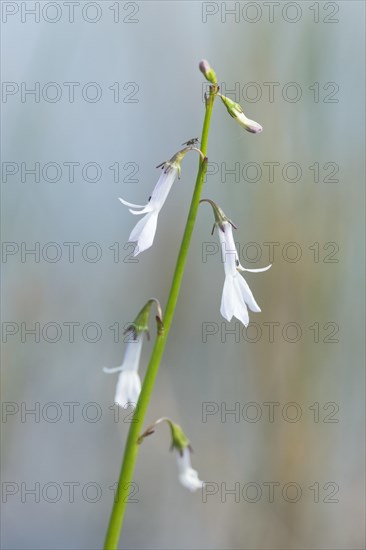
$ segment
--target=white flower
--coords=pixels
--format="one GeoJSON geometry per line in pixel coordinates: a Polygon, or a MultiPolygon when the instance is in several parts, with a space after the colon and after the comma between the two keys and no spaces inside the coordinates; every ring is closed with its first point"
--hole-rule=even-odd
{"type": "Polygon", "coordinates": [[[136,405],[141,391],[141,383],[138,371],[139,363],[143,340],[143,332],[134,339],[128,342],[126,348],[124,359],[121,366],[113,368],[105,368],[103,369],[105,373],[111,373],[120,372],[117,384],[114,402],[125,409],[130,404],[136,405]]]}
{"type": "Polygon", "coordinates": [[[179,163],[167,164],[163,168],[162,173],[153,191],[148,203],[143,206],[130,203],[121,198],[118,199],[125,205],[131,207],[129,211],[135,215],[146,215],[136,224],[129,237],[129,241],[138,243],[133,254],[135,256],[151,247],[153,243],[157,226],[158,215],[166,200],[170,190],[179,172],[179,163]],[[137,208],[142,210],[133,210],[137,208]]]}
{"type": "Polygon", "coordinates": [[[222,259],[224,263],[225,275],[225,279],[223,291],[220,311],[223,317],[229,321],[234,317],[241,321],[247,327],[249,323],[249,318],[247,305],[251,311],[257,312],[261,311],[246,281],[237,271],[262,272],[268,270],[272,264],[264,268],[256,269],[246,269],[241,266],[238,257],[233,236],[232,225],[227,221],[223,221],[220,228],[218,224],[218,230],[222,253],[222,259]]]}
{"type": "Polygon", "coordinates": [[[192,492],[202,488],[204,482],[199,480],[197,471],[191,467],[190,452],[188,445],[182,451],[182,455],[177,449],[177,461],[179,473],[179,480],[181,484],[192,492]]]}
{"type": "Polygon", "coordinates": [[[178,477],[181,484],[192,492],[203,488],[204,483],[198,477],[198,472],[191,467],[190,453],[192,450],[190,443],[182,428],[167,417],[162,417],[148,427],[138,439],[139,445],[148,436],[149,436],[155,432],[157,426],[163,422],[167,422],[170,428],[172,440],[170,449],[176,451],[177,464],[179,472],[178,477]]]}
{"type": "Polygon", "coordinates": [[[146,215],[136,224],[129,237],[129,242],[136,242],[137,244],[133,255],[135,256],[152,246],[156,232],[158,216],[165,202],[176,177],[180,175],[180,164],[186,153],[193,150],[200,154],[202,159],[204,159],[203,153],[197,148],[192,145],[196,142],[196,138],[189,141],[190,145],[179,151],[169,160],[156,167],[158,168],[162,167],[162,173],[153,191],[148,203],[145,205],[138,205],[128,202],[121,198],[119,198],[122,204],[131,207],[130,212],[135,215],[146,215]]]}

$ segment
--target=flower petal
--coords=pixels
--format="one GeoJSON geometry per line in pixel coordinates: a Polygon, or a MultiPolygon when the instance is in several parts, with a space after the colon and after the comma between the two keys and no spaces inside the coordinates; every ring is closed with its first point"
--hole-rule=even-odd
{"type": "Polygon", "coordinates": [[[153,243],[156,231],[157,225],[158,216],[158,212],[154,211],[146,214],[136,225],[132,231],[129,237],[129,242],[137,242],[137,246],[135,250],[134,255],[135,256],[151,247],[153,243]]]}
{"type": "Polygon", "coordinates": [[[231,275],[227,275],[225,278],[223,290],[220,310],[221,314],[226,320],[230,322],[234,314],[235,308],[235,302],[237,298],[237,294],[234,285],[233,278],[231,275]]]}
{"type": "Polygon", "coordinates": [[[264,272],[270,269],[272,265],[273,264],[270,264],[267,266],[263,268],[256,268],[254,269],[244,268],[240,263],[238,267],[237,265],[237,270],[239,271],[256,272],[264,272]]]}
{"type": "Polygon", "coordinates": [[[152,208],[160,211],[164,204],[166,200],[172,186],[178,174],[178,167],[173,167],[167,171],[163,170],[155,187],[151,195],[150,204],[152,208]]]}
{"type": "Polygon", "coordinates": [[[125,200],[120,197],[117,199],[123,204],[129,207],[136,208],[144,208],[148,205],[139,205],[132,203],[129,202],[125,200]]]}
{"type": "Polygon", "coordinates": [[[233,278],[233,285],[235,289],[235,295],[236,297],[234,305],[234,315],[237,319],[243,323],[246,328],[249,323],[249,316],[247,306],[242,293],[240,286],[240,281],[241,277],[238,275],[233,278]]]}
{"type": "Polygon", "coordinates": [[[141,210],[140,211],[136,210],[129,209],[129,212],[134,215],[141,215],[152,211],[153,209],[153,207],[149,204],[148,204],[141,210]]]}
{"type": "Polygon", "coordinates": [[[138,373],[134,371],[122,371],[118,379],[114,401],[120,406],[124,408],[129,404],[136,404],[138,400],[141,390],[141,382],[138,373]]]}
{"type": "Polygon", "coordinates": [[[111,368],[103,367],[103,372],[109,374],[110,374],[122,371],[123,369],[122,365],[117,367],[111,368]]]}
{"type": "Polygon", "coordinates": [[[230,322],[233,316],[235,317],[245,325],[243,326],[248,326],[249,322],[249,317],[245,298],[247,295],[247,289],[241,281],[245,282],[239,274],[233,277],[229,275],[225,278],[220,311],[223,317],[230,322]]]}
{"type": "Polygon", "coordinates": [[[239,275],[238,274],[237,281],[238,287],[245,302],[253,312],[260,312],[261,310],[254,298],[254,297],[247,283],[243,277],[239,275]]]}

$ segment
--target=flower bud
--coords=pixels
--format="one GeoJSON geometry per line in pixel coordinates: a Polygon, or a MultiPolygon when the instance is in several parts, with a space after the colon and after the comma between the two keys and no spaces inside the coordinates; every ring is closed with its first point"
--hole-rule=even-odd
{"type": "Polygon", "coordinates": [[[217,83],[217,79],[215,71],[213,70],[207,60],[202,60],[199,64],[199,68],[202,73],[209,82],[216,85],[217,83]]]}
{"type": "Polygon", "coordinates": [[[248,132],[253,133],[260,133],[263,129],[261,125],[256,122],[252,120],[247,118],[244,113],[241,106],[227,97],[220,94],[221,99],[230,115],[237,120],[237,122],[243,126],[248,132]]]}

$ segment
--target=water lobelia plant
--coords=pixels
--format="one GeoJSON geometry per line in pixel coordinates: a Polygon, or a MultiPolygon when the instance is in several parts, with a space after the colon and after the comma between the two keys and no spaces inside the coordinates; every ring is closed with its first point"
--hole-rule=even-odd
{"type": "Polygon", "coordinates": [[[224,318],[230,321],[234,316],[247,326],[249,322],[248,308],[257,313],[260,309],[249,287],[239,271],[265,271],[272,266],[254,270],[241,267],[236,249],[232,230],[236,227],[213,200],[201,198],[207,166],[207,149],[210,124],[215,98],[220,97],[230,115],[248,132],[255,134],[262,132],[262,126],[246,117],[241,106],[230,99],[220,94],[215,72],[206,60],[202,60],[199,65],[200,71],[210,83],[208,93],[205,94],[205,114],[199,150],[197,146],[198,138],[194,138],[185,143],[186,147],[178,152],[169,160],[158,166],[162,168],[162,173],[146,205],[137,205],[120,198],[121,202],[130,208],[130,212],[135,215],[144,215],[133,228],[129,238],[130,242],[136,242],[135,256],[152,246],[157,228],[158,216],[176,178],[180,175],[181,163],[186,153],[195,150],[200,156],[197,177],[166,306],[164,313],[157,299],[150,299],[127,330],[130,336],[126,349],[124,361],[120,367],[105,370],[105,372],[120,372],[114,401],[120,406],[136,405],[130,426],[126,444],[115,498],[105,540],[105,550],[115,550],[118,545],[137,457],[140,445],[145,438],[153,433],[158,425],[164,421],[168,423],[171,433],[171,448],[176,451],[179,482],[192,492],[202,489],[204,482],[200,481],[198,474],[191,466],[191,449],[190,442],[180,426],[168,418],[160,418],[142,433],[144,420],[172,322],[179,294],[187,256],[200,202],[206,201],[212,206],[221,247],[222,255],[225,271],[225,279],[220,311],[224,318]],[[139,363],[144,331],[148,333],[148,320],[153,302],[157,308],[157,334],[142,386],[138,373],[139,363]]]}

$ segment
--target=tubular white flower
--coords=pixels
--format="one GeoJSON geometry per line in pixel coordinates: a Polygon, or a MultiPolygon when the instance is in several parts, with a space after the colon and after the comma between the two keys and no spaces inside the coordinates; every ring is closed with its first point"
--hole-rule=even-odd
{"type": "Polygon", "coordinates": [[[158,216],[165,202],[176,177],[180,175],[180,164],[186,153],[193,150],[199,153],[202,159],[205,157],[199,149],[193,146],[197,138],[192,139],[194,140],[189,140],[190,145],[179,151],[169,160],[159,165],[158,168],[162,167],[162,173],[153,191],[148,203],[145,205],[137,205],[120,198],[119,199],[121,203],[129,207],[129,211],[134,215],[146,215],[136,224],[129,237],[129,241],[138,243],[133,254],[135,256],[152,246],[156,232],[158,216]]]}
{"type": "Polygon", "coordinates": [[[138,371],[143,339],[143,333],[139,333],[135,339],[128,342],[126,348],[124,359],[121,366],[113,368],[108,368],[104,367],[103,370],[106,373],[113,373],[120,372],[117,383],[115,396],[114,400],[120,407],[125,408],[130,404],[136,404],[140,395],[141,387],[141,383],[138,371]]]}
{"type": "Polygon", "coordinates": [[[235,245],[232,229],[232,225],[227,221],[223,221],[221,227],[217,225],[221,246],[222,256],[225,272],[225,279],[220,310],[222,316],[230,322],[233,316],[239,320],[247,327],[249,323],[249,316],[247,306],[254,312],[260,312],[261,310],[256,301],[246,281],[237,271],[262,272],[268,270],[272,264],[264,268],[256,269],[246,269],[241,266],[239,260],[235,245]]]}
{"type": "Polygon", "coordinates": [[[177,449],[177,454],[176,454],[179,473],[178,477],[181,484],[192,492],[194,492],[199,489],[202,489],[204,483],[198,477],[198,472],[191,467],[190,452],[189,447],[185,447],[182,451],[182,455],[177,449]]]}
{"type": "Polygon", "coordinates": [[[145,205],[138,205],[130,203],[119,197],[121,203],[131,208],[128,210],[135,215],[146,215],[136,224],[129,237],[129,241],[138,243],[133,255],[135,256],[151,247],[153,243],[157,226],[158,215],[166,200],[170,190],[179,172],[179,164],[168,165],[163,168],[163,171],[153,191],[149,202],[145,205]]]}

